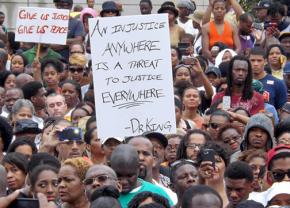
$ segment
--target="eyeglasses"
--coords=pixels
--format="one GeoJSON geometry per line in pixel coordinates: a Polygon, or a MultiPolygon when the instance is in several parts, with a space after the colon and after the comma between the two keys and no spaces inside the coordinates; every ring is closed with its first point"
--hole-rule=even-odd
{"type": "Polygon", "coordinates": [[[213,129],[216,129],[222,126],[222,124],[214,123],[209,123],[209,127],[213,129]]]}
{"type": "Polygon", "coordinates": [[[271,173],[274,179],[278,182],[284,181],[283,180],[286,174],[287,175],[289,179],[290,177],[290,169],[286,170],[288,171],[279,170],[271,171],[271,173]]]}
{"type": "Polygon", "coordinates": [[[107,175],[100,175],[92,178],[88,178],[83,181],[84,184],[87,185],[91,185],[96,181],[99,183],[103,183],[107,181],[109,179],[113,180],[117,180],[116,178],[110,177],[107,175]]]}
{"type": "Polygon", "coordinates": [[[201,149],[204,145],[205,144],[201,144],[191,143],[190,144],[186,144],[186,147],[190,149],[196,149],[197,148],[201,149]]]}
{"type": "Polygon", "coordinates": [[[75,72],[80,73],[82,73],[84,70],[84,68],[80,67],[69,67],[70,72],[75,73],[75,72]]]}

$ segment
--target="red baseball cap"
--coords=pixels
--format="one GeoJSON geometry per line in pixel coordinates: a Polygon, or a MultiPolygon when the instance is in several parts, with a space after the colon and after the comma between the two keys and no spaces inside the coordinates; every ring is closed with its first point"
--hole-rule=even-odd
{"type": "Polygon", "coordinates": [[[290,145],[281,144],[269,150],[267,154],[267,168],[269,171],[269,167],[272,160],[279,157],[289,156],[290,158],[290,145]]]}

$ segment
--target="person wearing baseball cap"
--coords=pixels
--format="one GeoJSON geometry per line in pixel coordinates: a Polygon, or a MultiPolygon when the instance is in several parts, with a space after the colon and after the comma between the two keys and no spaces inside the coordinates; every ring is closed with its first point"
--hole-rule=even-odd
{"type": "Polygon", "coordinates": [[[120,12],[117,7],[117,4],[113,1],[105,1],[102,5],[102,9],[100,13],[101,18],[102,17],[105,17],[120,16],[120,12]]]}
{"type": "MultiPolygon", "coordinates": [[[[286,56],[289,64],[290,60],[290,32],[282,32],[279,37],[279,39],[280,43],[284,50],[285,56],[286,56]]],[[[290,64],[289,67],[290,68],[290,64]]],[[[290,71],[290,69],[288,70],[290,71]]]]}
{"type": "Polygon", "coordinates": [[[267,180],[270,185],[271,185],[276,182],[289,181],[290,181],[290,145],[287,145],[281,144],[268,151],[267,156],[267,171],[268,169],[267,176],[267,180]]]}
{"type": "Polygon", "coordinates": [[[256,16],[259,22],[264,22],[266,20],[268,8],[270,7],[271,3],[271,1],[269,0],[262,0],[257,3],[257,4],[254,8],[256,12],[256,16]]]}
{"type": "Polygon", "coordinates": [[[165,150],[168,144],[168,141],[166,137],[161,133],[152,131],[153,132],[144,132],[143,136],[149,139],[153,145],[153,155],[156,162],[155,163],[153,167],[153,178],[161,185],[167,188],[169,188],[170,183],[169,174],[169,170],[166,168],[161,166],[161,163],[164,161],[165,157],[165,150]]]}
{"type": "Polygon", "coordinates": [[[105,138],[101,138],[101,147],[103,150],[105,155],[105,159],[108,165],[109,163],[110,165],[110,158],[112,153],[117,146],[124,142],[124,138],[118,137],[107,137],[105,138]]]}
{"type": "Polygon", "coordinates": [[[290,117],[290,102],[286,102],[283,106],[280,111],[279,117],[280,121],[282,121],[290,117]]]}
{"type": "Polygon", "coordinates": [[[221,73],[219,68],[213,66],[209,66],[207,70],[205,72],[206,75],[212,85],[216,88],[218,87],[220,83],[221,73]]]}

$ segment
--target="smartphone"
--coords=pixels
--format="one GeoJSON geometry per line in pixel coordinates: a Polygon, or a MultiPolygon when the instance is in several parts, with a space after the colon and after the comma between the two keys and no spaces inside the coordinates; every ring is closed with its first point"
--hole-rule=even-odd
{"type": "Polygon", "coordinates": [[[216,154],[214,150],[212,149],[203,149],[201,153],[201,160],[204,161],[208,161],[212,162],[212,166],[214,167],[215,165],[215,156],[216,154]]]}
{"type": "Polygon", "coordinates": [[[195,58],[194,57],[186,56],[182,56],[182,62],[186,65],[194,65],[195,61],[195,58]]]}
{"type": "Polygon", "coordinates": [[[189,47],[191,45],[188,43],[179,42],[178,44],[178,48],[181,49],[185,49],[189,47]]]}
{"type": "Polygon", "coordinates": [[[180,42],[179,44],[178,42],[178,48],[180,52],[181,56],[182,55],[186,54],[186,49],[191,45],[188,43],[184,43],[180,42]]]}
{"type": "Polygon", "coordinates": [[[9,208],[39,208],[39,203],[38,199],[26,198],[18,198],[12,202],[8,207],[9,208]]]}
{"type": "Polygon", "coordinates": [[[82,138],[82,130],[80,128],[74,127],[70,127],[66,128],[62,131],[58,133],[58,137],[60,141],[71,140],[81,140],[82,138]]]}
{"type": "Polygon", "coordinates": [[[222,104],[223,110],[227,110],[231,108],[231,97],[229,96],[224,96],[222,102],[222,104]]]}
{"type": "Polygon", "coordinates": [[[264,24],[264,28],[265,30],[270,27],[272,27],[277,28],[278,26],[279,25],[275,22],[265,22],[264,24]]]}

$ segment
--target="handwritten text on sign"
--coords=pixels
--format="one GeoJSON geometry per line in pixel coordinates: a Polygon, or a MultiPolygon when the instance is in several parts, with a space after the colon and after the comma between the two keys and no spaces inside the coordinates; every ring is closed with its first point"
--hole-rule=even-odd
{"type": "Polygon", "coordinates": [[[69,10],[57,9],[46,8],[26,7],[20,7],[17,14],[16,33],[16,41],[29,42],[40,43],[55,44],[66,45],[66,39],[68,31],[69,10]]]}
{"type": "Polygon", "coordinates": [[[156,131],[164,133],[174,133],[176,129],[172,76],[171,63],[170,43],[168,21],[168,15],[158,15],[130,16],[89,19],[89,26],[90,32],[95,96],[98,133],[100,137],[139,135],[148,131],[156,131]]]}

